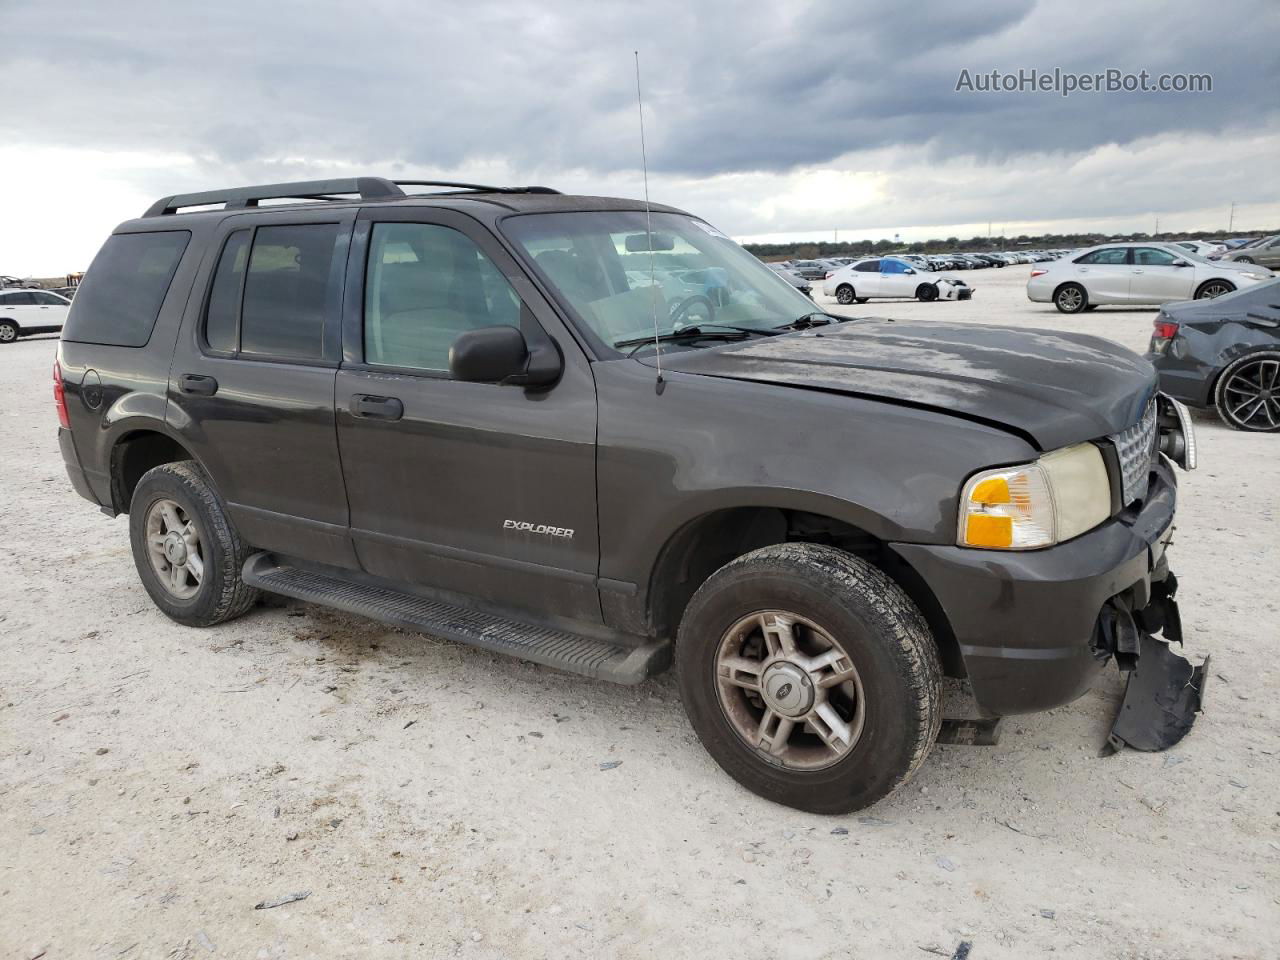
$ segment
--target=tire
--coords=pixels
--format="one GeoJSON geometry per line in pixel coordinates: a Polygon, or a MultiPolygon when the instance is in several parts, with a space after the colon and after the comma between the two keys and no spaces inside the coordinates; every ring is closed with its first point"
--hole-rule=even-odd
{"type": "Polygon", "coordinates": [[[1088,295],[1083,287],[1075,283],[1067,283],[1060,286],[1054,293],[1054,303],[1059,311],[1068,314],[1080,313],[1088,307],[1088,295]]]}
{"type": "Polygon", "coordinates": [[[17,340],[20,332],[17,324],[10,320],[0,320],[0,343],[11,343],[17,340]]]}
{"type": "Polygon", "coordinates": [[[1237,288],[1229,281],[1221,279],[1211,279],[1206,281],[1197,289],[1194,299],[1212,299],[1233,291],[1237,288]]]}
{"type": "Polygon", "coordinates": [[[851,304],[856,300],[854,289],[852,286],[846,283],[838,286],[836,292],[836,298],[839,303],[846,305],[851,304]]]}
{"type": "Polygon", "coordinates": [[[935,284],[929,283],[919,285],[916,291],[916,297],[921,302],[932,302],[938,298],[938,290],[935,284]]]}
{"type": "Polygon", "coordinates": [[[877,568],[843,551],[817,544],[791,543],[762,548],[730,562],[705,581],[687,606],[678,632],[676,659],[681,696],[692,726],[713,759],[740,784],[766,799],[813,813],[840,814],[870,806],[908,780],[922,764],[936,738],[942,719],[940,663],[937,648],[920,612],[900,588],[877,568]],[[795,620],[792,644],[810,644],[827,632],[846,656],[827,669],[851,665],[853,679],[822,690],[815,679],[798,678],[804,692],[785,680],[791,663],[762,654],[770,634],[762,628],[778,610],[795,620]],[[808,721],[818,707],[792,704],[794,726],[773,728],[775,754],[769,755],[759,720],[782,719],[758,696],[724,679],[724,650],[737,650],[729,662],[759,664],[757,691],[768,687],[780,696],[825,697],[843,725],[847,746],[832,747],[808,721]],[[844,699],[846,688],[856,689],[856,700],[844,699]],[[748,643],[762,658],[749,659],[748,643]],[[794,710],[810,710],[802,718],[794,710]]]}
{"type": "Polygon", "coordinates": [[[143,475],[134,491],[130,508],[130,538],[136,567],[142,583],[155,604],[170,618],[188,626],[211,626],[241,616],[257,602],[260,592],[244,583],[240,573],[250,550],[238,535],[208,477],[193,460],[159,465],[143,475]],[[193,553],[203,570],[198,578],[193,571],[193,553]],[[162,539],[165,545],[153,551],[148,540],[162,539]],[[173,574],[176,567],[182,585],[175,587],[173,574]],[[181,534],[191,523],[194,537],[181,534]],[[175,539],[185,542],[178,548],[175,539]],[[186,557],[186,563],[173,562],[186,557]]]}
{"type": "Polygon", "coordinates": [[[1265,350],[1246,355],[1231,363],[1219,377],[1214,390],[1215,406],[1219,416],[1225,423],[1234,429],[1250,432],[1280,432],[1280,350],[1265,350]]]}
{"type": "Polygon", "coordinates": [[[1247,256],[1244,256],[1236,258],[1235,262],[1239,263],[1254,264],[1257,262],[1252,258],[1247,256]]]}

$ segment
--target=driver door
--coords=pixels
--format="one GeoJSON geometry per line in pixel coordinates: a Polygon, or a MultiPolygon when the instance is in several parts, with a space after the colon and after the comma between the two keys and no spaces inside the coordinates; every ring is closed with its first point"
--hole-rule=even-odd
{"type": "Polygon", "coordinates": [[[1195,270],[1184,260],[1163,249],[1144,247],[1135,247],[1132,252],[1133,256],[1129,293],[1129,301],[1137,303],[1162,303],[1175,300],[1187,300],[1193,298],[1195,270]],[[1179,262],[1184,266],[1173,266],[1179,262]]]}
{"type": "Polygon", "coordinates": [[[886,258],[881,261],[881,268],[879,278],[879,296],[910,298],[915,296],[915,275],[911,268],[905,262],[890,258],[886,258]]]}
{"type": "Polygon", "coordinates": [[[483,227],[464,214],[443,210],[366,208],[358,218],[349,265],[343,324],[343,359],[336,382],[337,435],[350,510],[351,535],[362,569],[379,577],[436,590],[533,618],[600,621],[595,471],[596,398],[594,380],[586,357],[518,265],[483,227]],[[563,374],[553,386],[539,389],[452,380],[449,370],[449,348],[460,332],[503,323],[554,341],[563,359],[563,374]]]}

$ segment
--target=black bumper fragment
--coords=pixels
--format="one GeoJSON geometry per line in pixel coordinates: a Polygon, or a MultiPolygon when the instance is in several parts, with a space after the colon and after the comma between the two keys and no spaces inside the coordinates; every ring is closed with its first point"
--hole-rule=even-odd
{"type": "Polygon", "coordinates": [[[1104,749],[1104,755],[1114,754],[1124,746],[1143,751],[1162,751],[1179,742],[1190,729],[1202,707],[1205,678],[1210,658],[1197,667],[1173,651],[1170,645],[1144,632],[1140,640],[1140,653],[1129,677],[1123,702],[1104,749]]]}

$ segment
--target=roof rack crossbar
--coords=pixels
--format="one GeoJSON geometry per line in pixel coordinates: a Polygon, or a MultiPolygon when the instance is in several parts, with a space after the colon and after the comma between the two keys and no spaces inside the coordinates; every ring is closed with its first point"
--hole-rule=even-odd
{"type": "Polygon", "coordinates": [[[158,199],[145,213],[143,217],[154,217],[172,214],[183,208],[221,204],[228,209],[256,207],[261,200],[282,199],[340,199],[330,195],[356,195],[365,200],[404,196],[404,191],[392,181],[375,177],[352,178],[282,183],[175,195],[158,199]]]}

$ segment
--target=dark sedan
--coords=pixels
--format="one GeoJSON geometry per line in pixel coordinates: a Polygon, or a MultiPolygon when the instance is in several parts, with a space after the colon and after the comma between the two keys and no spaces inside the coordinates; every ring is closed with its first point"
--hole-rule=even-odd
{"type": "Polygon", "coordinates": [[[797,260],[788,264],[788,268],[806,280],[820,280],[825,278],[832,268],[828,265],[814,260],[797,260]]]}
{"type": "Polygon", "coordinates": [[[1148,357],[1158,369],[1162,391],[1191,406],[1216,409],[1223,421],[1236,429],[1259,432],[1280,431],[1280,278],[1252,286],[1219,297],[1166,304],[1156,317],[1148,357]]]}

